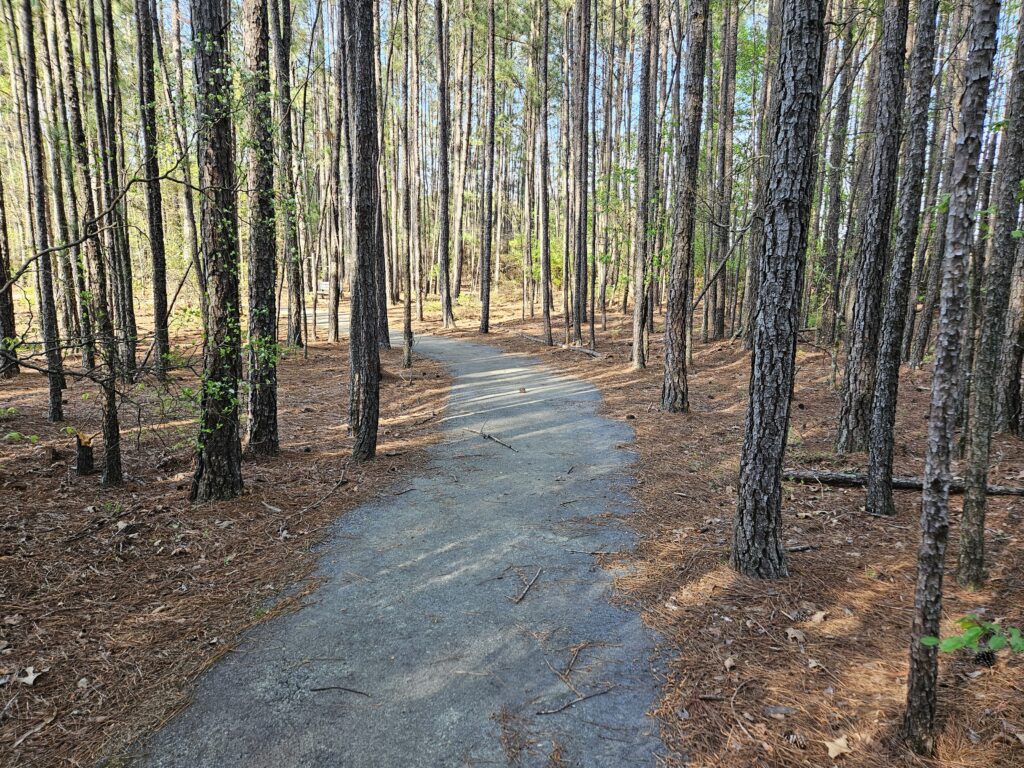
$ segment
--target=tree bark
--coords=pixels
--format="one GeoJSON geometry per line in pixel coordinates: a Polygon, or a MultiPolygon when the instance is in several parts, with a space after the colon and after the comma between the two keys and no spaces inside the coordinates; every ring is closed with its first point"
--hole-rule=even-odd
{"type": "Polygon", "coordinates": [[[634,304],[632,358],[632,370],[643,370],[646,366],[646,352],[645,345],[647,318],[647,294],[648,266],[653,250],[653,237],[651,217],[651,190],[653,186],[652,176],[657,166],[654,144],[657,102],[657,77],[660,13],[659,0],[642,0],[641,10],[643,30],[639,90],[639,110],[637,130],[637,161],[636,184],[637,194],[635,243],[636,247],[633,280],[634,304]]]}
{"type": "Polygon", "coordinates": [[[16,349],[18,345],[13,298],[13,286],[11,282],[11,255],[8,236],[6,206],[2,179],[0,179],[0,379],[14,378],[19,372],[16,349]]]}
{"type": "Polygon", "coordinates": [[[283,228],[283,262],[288,288],[288,316],[286,344],[303,347],[303,294],[302,267],[297,238],[295,180],[293,173],[293,134],[292,129],[290,56],[292,32],[290,0],[271,0],[269,5],[271,38],[274,50],[275,77],[277,90],[278,167],[277,171],[280,218],[283,228]]]}
{"type": "Polygon", "coordinates": [[[34,243],[37,259],[41,332],[43,340],[47,371],[48,391],[48,420],[53,423],[63,421],[62,389],[63,365],[60,353],[49,238],[48,209],[46,198],[46,179],[39,105],[37,65],[32,15],[31,0],[22,0],[20,29],[23,46],[26,105],[27,138],[32,192],[31,211],[33,218],[34,243]]]}
{"type": "Polygon", "coordinates": [[[160,187],[156,119],[156,96],[153,48],[153,33],[154,21],[149,0],[135,0],[135,10],[140,118],[142,129],[143,168],[146,178],[145,182],[148,230],[152,269],[154,343],[153,350],[157,375],[161,377],[165,373],[169,351],[166,270],[162,199],[160,187]]]}
{"type": "Polygon", "coordinates": [[[249,142],[249,160],[247,178],[249,194],[248,289],[248,450],[257,455],[275,455],[279,448],[277,409],[277,368],[278,348],[276,336],[277,311],[274,291],[277,279],[276,226],[274,191],[274,150],[269,67],[269,28],[267,0],[245,0],[242,10],[243,18],[245,127],[249,142]]]}
{"type": "Polygon", "coordinates": [[[542,17],[541,24],[542,48],[540,58],[540,84],[541,89],[538,120],[539,142],[539,224],[543,327],[545,343],[549,346],[553,345],[551,314],[552,306],[552,289],[550,242],[548,123],[548,70],[550,23],[549,0],[540,0],[542,17]]]}
{"type": "Polygon", "coordinates": [[[872,169],[855,261],[856,275],[856,294],[852,322],[846,336],[846,363],[836,445],[839,454],[866,449],[875,384],[875,369],[882,316],[883,279],[887,261],[894,194],[896,189],[897,166],[904,95],[904,64],[908,18],[908,0],[885,0],[878,89],[873,130],[872,169]]]}
{"type": "Polygon", "coordinates": [[[891,483],[895,418],[902,342],[915,245],[918,234],[928,138],[928,115],[936,46],[936,22],[939,0],[918,0],[913,51],[911,55],[908,120],[898,202],[898,215],[889,281],[876,362],[874,394],[869,435],[869,466],[866,510],[875,515],[894,514],[891,483]]]}
{"type": "Polygon", "coordinates": [[[980,149],[994,55],[1000,3],[996,0],[974,0],[963,96],[949,188],[950,194],[935,362],[927,440],[921,520],[922,536],[918,556],[918,567],[904,731],[911,748],[924,755],[932,752],[937,731],[936,712],[937,695],[937,647],[921,645],[921,637],[940,635],[944,556],[948,535],[950,470],[964,305],[966,289],[966,262],[973,234],[980,149]]]}
{"type": "Polygon", "coordinates": [[[117,349],[109,300],[109,285],[106,262],[102,254],[93,191],[92,161],[89,154],[87,137],[85,133],[74,62],[66,0],[54,0],[57,13],[63,79],[67,89],[66,102],[68,106],[72,148],[79,177],[82,184],[81,229],[85,237],[84,250],[87,265],[91,273],[91,312],[96,324],[104,367],[102,385],[104,394],[102,420],[104,444],[104,467],[102,481],[107,486],[116,485],[122,481],[122,471],[117,396],[115,386],[117,371],[117,349]]]}
{"type": "Polygon", "coordinates": [[[378,210],[381,202],[378,183],[379,150],[376,79],[374,75],[375,50],[372,0],[354,0],[345,7],[347,40],[351,122],[353,128],[352,157],[353,165],[355,274],[352,283],[352,312],[349,345],[350,368],[349,411],[350,426],[354,439],[352,456],[356,460],[367,460],[375,455],[378,431],[380,366],[378,340],[377,265],[384,245],[379,235],[378,210]]]}
{"type": "Polygon", "coordinates": [[[691,288],[689,284],[693,257],[696,191],[699,169],[699,155],[704,95],[704,79],[710,17],[708,0],[690,0],[688,5],[685,97],[680,118],[676,155],[675,234],[669,280],[665,327],[665,365],[661,403],[663,409],[670,412],[685,412],[689,410],[687,372],[687,333],[692,312],[689,301],[691,288]]]}
{"type": "Polygon", "coordinates": [[[985,268],[982,294],[984,302],[979,339],[973,367],[970,408],[969,447],[965,475],[967,490],[963,507],[957,580],[963,585],[979,587],[984,580],[984,536],[987,476],[993,423],[995,392],[1001,341],[1006,319],[1017,240],[1015,233],[1018,224],[1020,180],[1024,172],[1024,12],[1020,13],[1017,24],[1016,45],[1006,107],[1006,126],[999,152],[995,197],[995,221],[991,233],[992,253],[985,268]]]}
{"type": "Polygon", "coordinates": [[[495,0],[487,0],[487,41],[485,87],[486,85],[485,116],[486,121],[484,153],[483,204],[481,235],[480,285],[481,303],[481,317],[479,329],[481,333],[489,333],[492,260],[493,223],[493,197],[495,138],[495,0]]]}
{"type": "Polygon", "coordinates": [[[783,4],[775,116],[768,173],[763,248],[759,256],[759,290],[755,309],[752,360],[745,435],[740,462],[737,511],[730,564],[742,574],[762,578],[779,578],[788,574],[781,538],[781,477],[787,437],[800,316],[801,297],[816,160],[815,139],[818,124],[825,47],[824,0],[795,0],[783,4]]]}
{"type": "Polygon", "coordinates": [[[232,112],[232,88],[229,52],[230,22],[227,6],[221,2],[202,0],[193,5],[192,21],[194,38],[199,152],[199,182],[201,198],[201,229],[202,247],[208,269],[209,311],[205,342],[196,466],[189,497],[199,502],[233,498],[241,493],[242,487],[238,386],[241,374],[241,348],[238,229],[232,112]]]}
{"type": "Polygon", "coordinates": [[[441,303],[442,322],[443,328],[449,328],[454,322],[449,275],[450,266],[450,165],[449,161],[450,137],[448,86],[449,75],[447,41],[447,22],[444,12],[444,0],[435,0],[436,39],[438,62],[438,97],[439,101],[438,124],[439,131],[438,158],[438,226],[438,285],[441,303]]]}

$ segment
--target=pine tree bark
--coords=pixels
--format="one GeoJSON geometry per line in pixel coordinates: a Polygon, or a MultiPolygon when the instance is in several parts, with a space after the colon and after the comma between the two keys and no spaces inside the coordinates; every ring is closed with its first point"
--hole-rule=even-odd
{"type": "Polygon", "coordinates": [[[795,0],[782,4],[780,50],[776,93],[778,98],[768,167],[763,249],[759,255],[759,289],[756,308],[746,429],[740,463],[737,509],[731,557],[731,565],[742,574],[762,578],[779,578],[788,574],[781,538],[781,482],[795,369],[796,347],[816,159],[815,140],[818,125],[825,47],[824,0],[795,0]]]}
{"type": "Polygon", "coordinates": [[[836,445],[839,454],[863,450],[867,447],[875,380],[875,369],[882,316],[883,279],[887,262],[894,195],[896,189],[897,167],[904,96],[904,65],[909,0],[885,0],[878,87],[874,121],[871,174],[855,261],[856,275],[856,297],[853,310],[853,319],[846,337],[846,362],[836,445]]]}
{"type": "Polygon", "coordinates": [[[481,333],[489,333],[493,235],[493,201],[495,138],[495,0],[487,0],[487,41],[485,87],[486,87],[484,152],[483,205],[481,234],[480,287],[481,303],[481,317],[479,329],[481,333]]]}
{"type": "Polygon", "coordinates": [[[643,370],[646,366],[646,352],[645,345],[647,320],[648,266],[653,250],[654,235],[651,224],[651,191],[654,185],[652,178],[658,163],[654,147],[657,101],[657,70],[658,64],[660,11],[659,0],[641,0],[641,10],[643,34],[641,45],[641,56],[639,90],[639,110],[637,130],[637,188],[635,254],[633,281],[634,303],[632,356],[632,370],[643,370]]]}
{"type": "Polygon", "coordinates": [[[457,300],[461,294],[463,276],[464,252],[463,234],[464,230],[464,206],[470,155],[473,117],[473,38],[474,26],[466,23],[466,39],[462,65],[465,72],[465,80],[463,84],[461,98],[464,127],[460,138],[454,207],[455,238],[454,243],[454,272],[452,288],[453,299],[457,300]]]}
{"type": "Polygon", "coordinates": [[[153,350],[157,375],[161,377],[165,374],[169,350],[165,247],[156,122],[156,97],[153,46],[153,34],[154,20],[149,0],[135,0],[135,10],[140,121],[142,128],[143,169],[146,177],[145,183],[148,231],[152,268],[154,343],[153,350]]]}
{"type": "Polygon", "coordinates": [[[588,274],[587,252],[588,196],[588,98],[590,83],[589,63],[590,59],[590,0],[578,0],[575,4],[575,26],[572,68],[572,128],[573,134],[572,149],[574,194],[573,199],[574,214],[573,257],[573,286],[572,341],[578,344],[583,344],[582,325],[587,314],[588,274]]]}
{"type": "Polygon", "coordinates": [[[25,110],[32,197],[31,203],[39,294],[40,322],[47,370],[48,392],[48,421],[59,422],[63,420],[62,390],[63,364],[60,352],[49,237],[48,208],[46,200],[46,177],[44,161],[43,139],[40,116],[37,66],[31,0],[22,0],[20,28],[24,61],[23,65],[26,96],[25,110]]]}
{"type": "Polygon", "coordinates": [[[205,263],[199,250],[198,231],[195,213],[190,152],[186,137],[185,110],[184,64],[181,46],[181,26],[179,0],[173,0],[172,11],[172,52],[174,59],[177,88],[172,106],[172,116],[175,122],[175,136],[179,155],[182,159],[182,217],[186,248],[194,269],[198,285],[201,316],[205,327],[208,314],[208,300],[205,263]]]}
{"type": "Polygon", "coordinates": [[[413,186],[411,175],[411,167],[412,143],[410,133],[411,111],[409,107],[409,82],[411,78],[410,50],[412,37],[410,29],[409,0],[402,0],[404,42],[403,43],[404,60],[402,136],[403,154],[403,176],[404,188],[402,196],[405,243],[403,262],[403,368],[409,368],[412,364],[413,333],[412,328],[412,258],[413,226],[411,197],[413,186]]]}
{"type": "Polygon", "coordinates": [[[11,280],[11,255],[8,235],[6,205],[2,180],[0,178],[0,379],[14,378],[19,372],[16,349],[18,345],[13,298],[13,286],[11,280]]]}
{"type": "Polygon", "coordinates": [[[928,139],[928,116],[936,47],[938,0],[919,0],[910,68],[908,119],[897,208],[898,212],[893,253],[877,355],[874,393],[869,434],[869,465],[866,509],[875,515],[889,515],[895,513],[891,484],[895,422],[902,340],[915,246],[918,235],[928,139]]]}
{"type": "Polygon", "coordinates": [[[710,302],[711,334],[714,339],[725,338],[726,297],[728,282],[725,268],[718,268],[728,257],[730,251],[733,174],[734,117],[735,111],[737,42],[738,38],[738,3],[730,0],[723,7],[723,62],[720,92],[718,138],[717,178],[715,222],[715,269],[719,276],[715,278],[710,302]]]}
{"type": "Polygon", "coordinates": [[[102,252],[97,228],[99,223],[94,200],[92,166],[84,125],[75,69],[66,0],[55,0],[60,47],[60,57],[71,131],[71,144],[79,179],[82,186],[81,229],[85,238],[83,249],[87,266],[91,273],[91,313],[95,321],[104,369],[101,383],[104,394],[102,420],[104,455],[103,484],[109,486],[119,484],[122,478],[118,408],[115,384],[117,373],[117,348],[110,308],[110,290],[106,261],[102,252]]]}
{"type": "Polygon", "coordinates": [[[906,711],[903,724],[904,733],[912,749],[920,754],[932,753],[937,732],[937,647],[921,645],[921,637],[940,635],[944,556],[948,535],[950,470],[962,329],[966,288],[966,262],[973,236],[979,157],[995,48],[1000,4],[998,0],[974,0],[972,6],[971,31],[952,169],[940,307],[927,441],[921,518],[922,536],[919,550],[906,711]]]}
{"type": "Polygon", "coordinates": [[[242,10],[243,22],[245,127],[249,142],[249,160],[247,176],[249,195],[248,296],[248,450],[257,455],[275,455],[279,448],[277,405],[277,364],[278,348],[276,336],[277,314],[274,290],[277,282],[276,225],[274,191],[274,150],[269,67],[269,28],[267,0],[245,0],[242,10]]]}
{"type": "Polygon", "coordinates": [[[286,343],[292,346],[303,347],[303,312],[304,292],[301,257],[298,246],[296,199],[293,165],[293,138],[291,100],[291,72],[290,57],[292,34],[290,0],[271,0],[269,5],[271,38],[274,51],[274,57],[277,104],[278,167],[277,171],[280,219],[283,226],[283,262],[288,288],[288,317],[286,343]]]}
{"type": "Polygon", "coordinates": [[[551,313],[552,309],[552,290],[550,238],[548,123],[548,95],[549,91],[548,70],[550,26],[550,15],[549,0],[540,0],[542,48],[540,56],[540,94],[538,122],[539,140],[539,224],[543,330],[545,343],[549,346],[553,345],[551,313]]]}
{"type": "Polygon", "coordinates": [[[821,288],[825,296],[821,306],[819,325],[816,333],[818,343],[831,348],[836,338],[836,319],[838,308],[838,280],[840,240],[840,226],[843,212],[842,189],[847,153],[847,136],[855,75],[854,64],[856,53],[854,42],[855,25],[852,18],[843,18],[845,29],[837,56],[840,62],[835,83],[837,95],[834,107],[834,118],[828,158],[826,178],[826,214],[822,250],[821,273],[821,288]]]}
{"type": "Polygon", "coordinates": [[[973,368],[970,408],[969,443],[965,480],[967,485],[962,516],[957,580],[963,585],[978,587],[984,582],[984,547],[987,476],[995,405],[995,393],[1001,343],[1007,314],[1011,280],[1017,247],[1016,231],[1018,222],[1020,181],[1024,173],[1024,10],[1018,18],[1015,50],[1006,106],[1004,135],[999,150],[995,196],[995,221],[991,233],[992,252],[985,267],[980,333],[973,368]]]}
{"type": "Polygon", "coordinates": [[[351,120],[353,131],[352,142],[355,274],[352,283],[352,312],[349,342],[350,373],[349,404],[350,428],[354,438],[353,459],[366,461],[375,455],[378,431],[380,366],[378,340],[377,265],[384,245],[379,235],[378,212],[380,204],[378,167],[379,157],[376,78],[374,74],[375,45],[374,41],[373,0],[354,0],[345,7],[346,20],[351,120]]]}
{"type": "Polygon", "coordinates": [[[675,234],[669,280],[665,327],[665,365],[661,406],[668,412],[685,412],[689,411],[687,372],[687,339],[690,314],[690,277],[692,270],[696,191],[699,169],[699,155],[704,96],[704,80],[710,18],[708,0],[691,0],[688,5],[687,27],[686,80],[676,152],[675,234]]]}
{"type": "Polygon", "coordinates": [[[196,72],[202,248],[208,269],[209,317],[206,327],[196,468],[189,498],[199,502],[233,498],[242,492],[238,386],[241,375],[241,348],[238,229],[232,112],[232,89],[229,44],[231,28],[227,5],[217,0],[201,0],[193,5],[192,18],[196,72]]]}
{"type": "Polygon", "coordinates": [[[447,26],[443,0],[435,0],[436,39],[438,62],[438,127],[439,131],[438,146],[438,285],[441,303],[442,323],[444,328],[452,327],[454,321],[449,275],[450,269],[450,164],[449,160],[450,146],[450,125],[448,87],[449,69],[448,65],[447,26]]]}

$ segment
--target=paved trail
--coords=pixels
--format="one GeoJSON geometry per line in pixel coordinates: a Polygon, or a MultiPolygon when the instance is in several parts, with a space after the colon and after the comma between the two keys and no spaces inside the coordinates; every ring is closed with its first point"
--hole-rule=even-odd
{"type": "Polygon", "coordinates": [[[485,346],[452,339],[419,338],[416,351],[448,363],[455,379],[441,443],[429,448],[429,465],[388,494],[341,517],[324,547],[318,574],[327,580],[303,609],[254,628],[239,647],[200,679],[192,705],[144,745],[140,766],[196,768],[256,767],[395,768],[502,765],[607,767],[652,766],[660,746],[656,723],[644,713],[655,703],[658,685],[652,666],[653,639],[636,614],[609,605],[611,576],[587,553],[628,548],[633,540],[621,523],[600,513],[626,514],[631,502],[622,487],[632,455],[621,446],[632,438],[627,426],[596,415],[599,395],[590,384],[557,376],[549,369],[485,346]],[[477,431],[492,435],[516,450],[482,437],[477,431]],[[579,696],[591,697],[554,713],[579,696]]]}

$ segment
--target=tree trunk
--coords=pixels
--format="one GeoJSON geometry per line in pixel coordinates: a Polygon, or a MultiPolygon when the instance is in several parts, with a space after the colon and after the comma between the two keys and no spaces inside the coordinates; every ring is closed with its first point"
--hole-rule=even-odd
{"type": "Polygon", "coordinates": [[[89,153],[77,83],[66,0],[56,0],[63,80],[67,89],[66,102],[68,106],[72,148],[79,177],[82,183],[82,231],[85,237],[84,250],[87,264],[91,272],[91,313],[96,322],[104,368],[101,384],[104,392],[102,427],[104,442],[104,468],[102,481],[104,485],[116,485],[122,481],[119,422],[115,384],[117,372],[117,349],[109,301],[109,286],[106,263],[101,251],[93,189],[92,162],[89,153]]]}
{"type": "Polygon", "coordinates": [[[836,338],[836,324],[838,305],[838,281],[840,230],[843,209],[842,189],[847,153],[847,135],[855,74],[854,63],[857,52],[854,42],[854,24],[852,18],[843,18],[845,30],[837,56],[840,60],[835,86],[837,93],[827,167],[827,190],[825,229],[823,238],[820,289],[825,292],[825,298],[821,305],[817,334],[818,343],[831,348],[836,338]]]}
{"type": "Polygon", "coordinates": [[[486,127],[484,151],[483,208],[481,232],[480,291],[481,297],[481,317],[479,329],[481,333],[489,333],[492,259],[493,221],[493,197],[495,138],[495,0],[487,0],[487,35],[486,90],[485,113],[486,127]]]}
{"type": "Polygon", "coordinates": [[[241,372],[241,342],[240,338],[238,225],[232,120],[232,86],[229,54],[230,22],[226,5],[218,2],[194,3],[192,18],[195,47],[201,212],[200,226],[203,252],[208,269],[209,315],[206,331],[196,467],[190,495],[191,500],[202,502],[233,498],[241,493],[242,487],[238,389],[241,372]]]}
{"type": "Polygon", "coordinates": [[[643,370],[646,366],[646,349],[645,351],[648,265],[653,251],[653,237],[650,207],[652,202],[650,194],[653,184],[652,177],[658,162],[654,149],[654,137],[657,103],[657,71],[660,10],[659,0],[642,0],[641,10],[643,30],[639,90],[639,111],[637,131],[637,161],[636,184],[637,194],[636,217],[636,249],[633,280],[634,304],[632,357],[632,370],[643,370]]]}
{"type": "Polygon", "coordinates": [[[450,132],[448,86],[448,76],[447,21],[445,17],[443,0],[435,0],[435,18],[437,37],[439,113],[438,118],[439,131],[438,164],[439,209],[438,218],[438,284],[441,302],[442,324],[446,329],[454,323],[449,275],[450,253],[449,249],[450,203],[450,175],[449,164],[450,132]]]}
{"type": "Polygon", "coordinates": [[[709,12],[709,0],[691,0],[688,6],[685,98],[679,123],[676,155],[675,234],[669,281],[665,326],[665,365],[661,406],[668,412],[684,412],[689,411],[687,373],[687,334],[691,313],[689,284],[693,257],[696,191],[699,169],[699,155],[704,93],[704,72],[707,55],[709,12]]]}
{"type": "Polygon", "coordinates": [[[283,228],[283,262],[288,288],[288,318],[286,344],[303,347],[303,294],[302,267],[297,238],[295,181],[293,173],[293,147],[290,70],[290,57],[292,30],[290,0],[271,0],[269,7],[270,19],[270,31],[274,52],[275,77],[277,90],[278,167],[277,172],[279,196],[278,202],[283,228]]]}
{"type": "Polygon", "coordinates": [[[13,286],[11,282],[11,255],[8,236],[6,208],[2,179],[0,179],[0,379],[12,378],[20,372],[16,353],[18,342],[15,321],[13,294],[13,286]]]}
{"type": "Polygon", "coordinates": [[[969,449],[966,471],[967,490],[963,509],[957,579],[963,585],[979,588],[984,579],[984,535],[987,478],[994,411],[994,400],[1001,341],[1006,319],[1017,240],[1015,236],[1018,221],[1020,180],[1024,172],[1024,12],[1020,13],[1017,27],[1016,44],[1005,115],[1007,124],[999,151],[995,196],[995,223],[991,231],[992,254],[985,268],[982,294],[984,305],[976,356],[974,361],[970,404],[969,449]]]}
{"type": "Polygon", "coordinates": [[[248,290],[248,450],[257,455],[275,455],[279,448],[277,409],[277,366],[278,348],[276,336],[277,311],[274,291],[277,279],[276,246],[276,221],[274,203],[274,155],[269,66],[269,30],[267,0],[245,0],[243,7],[244,75],[244,92],[246,132],[249,138],[249,161],[247,179],[249,195],[248,290]]]}
{"type": "Polygon", "coordinates": [[[59,344],[47,215],[46,188],[43,143],[39,106],[37,66],[31,4],[31,0],[22,0],[20,29],[23,45],[27,133],[32,194],[31,209],[33,218],[39,289],[40,321],[47,369],[48,393],[48,420],[53,423],[63,421],[62,389],[63,367],[59,344]]]}
{"type": "Polygon", "coordinates": [[[768,169],[763,248],[759,256],[759,287],[756,310],[746,428],[740,463],[737,510],[731,558],[732,566],[743,575],[776,579],[788,574],[781,538],[781,477],[787,437],[800,316],[801,296],[816,159],[815,144],[823,73],[825,38],[823,0],[795,0],[783,4],[777,90],[778,97],[768,169]]]}
{"type": "Polygon", "coordinates": [[[412,189],[411,166],[412,145],[410,134],[411,111],[409,105],[409,82],[411,78],[410,51],[411,40],[409,6],[410,0],[402,0],[404,42],[403,43],[404,61],[402,138],[404,160],[403,167],[403,217],[405,241],[403,268],[403,368],[409,368],[412,364],[413,333],[412,328],[412,248],[414,223],[411,216],[411,201],[412,189]]]}
{"type": "Polygon", "coordinates": [[[980,148],[995,50],[1000,1],[996,0],[973,0],[969,50],[964,72],[966,77],[949,188],[950,193],[941,298],[927,442],[921,516],[922,536],[918,556],[918,567],[904,731],[912,749],[920,754],[931,754],[937,732],[937,648],[920,643],[923,636],[938,636],[940,628],[944,555],[948,536],[950,467],[966,283],[966,261],[973,234],[980,148]]]}
{"type": "Polygon", "coordinates": [[[919,225],[928,138],[928,115],[936,46],[936,22],[939,0],[919,0],[910,70],[908,119],[898,203],[898,216],[893,254],[877,356],[869,438],[869,470],[866,508],[872,515],[894,514],[891,483],[895,420],[905,309],[910,288],[912,264],[919,225]]]}
{"type": "Polygon", "coordinates": [[[543,326],[545,343],[549,346],[553,345],[551,314],[552,306],[552,288],[550,242],[548,123],[548,71],[550,20],[549,0],[540,0],[542,48],[540,58],[540,96],[538,121],[539,141],[539,224],[543,326]]]}
{"type": "Polygon", "coordinates": [[[356,0],[344,7],[347,44],[351,123],[353,127],[352,145],[355,273],[352,282],[352,311],[349,341],[350,374],[349,407],[350,428],[354,437],[353,454],[354,460],[367,460],[375,455],[378,431],[380,366],[378,340],[377,266],[383,249],[383,242],[380,236],[378,210],[380,203],[378,168],[379,156],[376,78],[374,74],[375,47],[372,0],[356,0]]]}
{"type": "Polygon", "coordinates": [[[572,70],[572,97],[571,112],[573,160],[574,209],[573,262],[573,282],[572,339],[575,344],[583,344],[582,325],[587,313],[586,306],[588,292],[587,235],[588,211],[588,95],[590,83],[589,63],[590,59],[590,0],[579,0],[575,4],[575,25],[572,70]]]}
{"type": "Polygon", "coordinates": [[[884,12],[880,69],[873,129],[872,170],[855,260],[856,276],[856,295],[852,322],[846,336],[846,364],[836,445],[838,454],[863,450],[867,447],[882,310],[883,281],[888,253],[894,193],[896,188],[897,167],[904,94],[904,64],[908,18],[908,0],[886,0],[884,12]]]}
{"type": "Polygon", "coordinates": [[[138,72],[138,90],[142,131],[143,168],[146,178],[145,184],[149,243],[152,263],[154,344],[155,367],[158,376],[164,376],[169,351],[165,248],[156,123],[156,97],[153,50],[153,33],[154,21],[149,0],[135,0],[135,11],[138,72]]]}

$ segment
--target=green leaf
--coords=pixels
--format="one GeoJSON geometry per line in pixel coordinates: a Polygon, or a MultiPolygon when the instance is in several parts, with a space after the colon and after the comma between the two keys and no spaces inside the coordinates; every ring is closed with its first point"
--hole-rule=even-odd
{"type": "Polygon", "coordinates": [[[953,652],[964,647],[964,639],[960,636],[954,636],[943,639],[939,645],[939,650],[943,652],[953,652]]]}
{"type": "Polygon", "coordinates": [[[1000,650],[1006,646],[1006,638],[1000,635],[997,635],[988,640],[987,645],[990,650],[995,651],[1000,650]]]}
{"type": "Polygon", "coordinates": [[[933,647],[939,645],[940,641],[938,637],[932,636],[921,636],[920,641],[921,645],[928,647],[933,647]]]}

